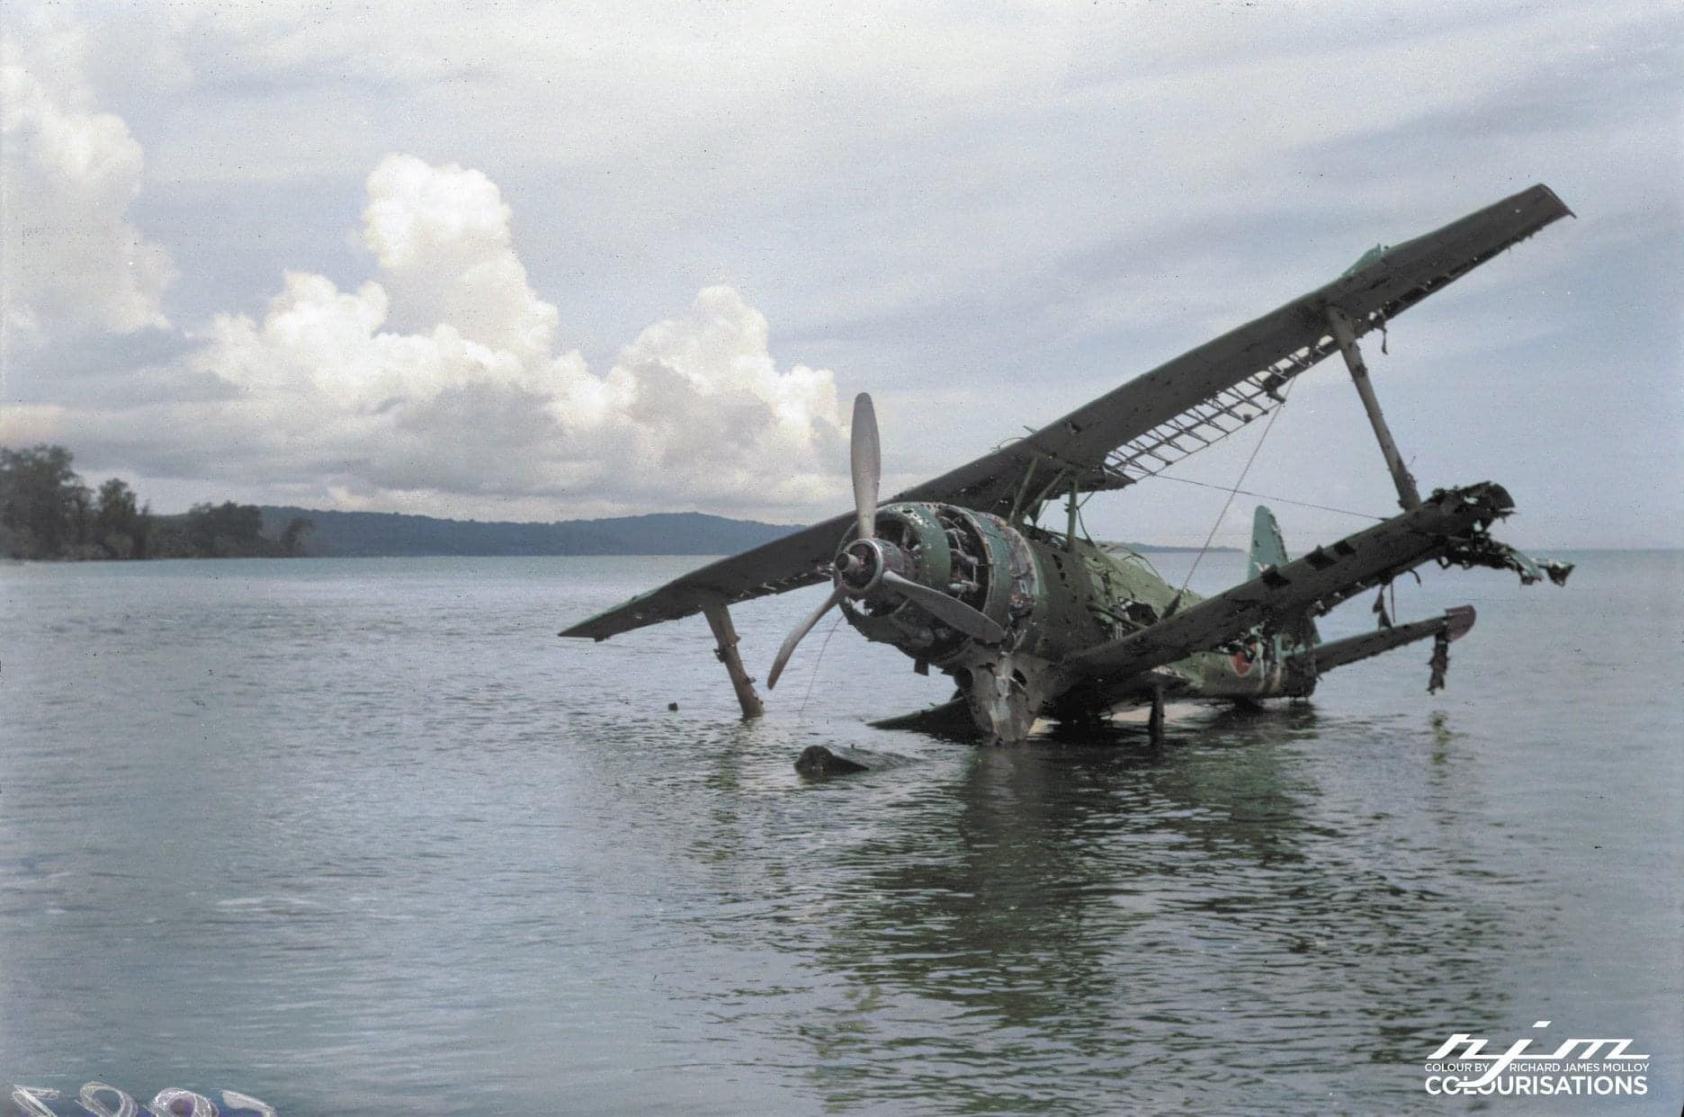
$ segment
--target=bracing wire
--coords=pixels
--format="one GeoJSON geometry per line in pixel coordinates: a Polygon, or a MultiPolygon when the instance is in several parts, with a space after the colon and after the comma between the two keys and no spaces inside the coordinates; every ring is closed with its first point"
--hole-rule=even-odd
{"type": "Polygon", "coordinates": [[[1281,395],[1281,403],[1270,412],[1268,421],[1252,450],[1233,487],[1227,490],[1227,497],[1207,536],[1176,595],[1177,602],[1186,591],[1192,577],[1210,546],[1234,499],[1268,437],[1276,420],[1284,410],[1293,387],[1298,382],[1295,378],[1290,380],[1281,395]]]}
{"type": "Polygon", "coordinates": [[[844,618],[839,614],[831,626],[821,644],[809,677],[809,682],[797,715],[798,722],[804,718],[805,712],[816,682],[825,651],[831,638],[844,618]]]}
{"type": "Polygon", "coordinates": [[[1254,497],[1276,503],[1301,507],[1382,522],[1386,517],[1358,511],[1308,502],[1239,488],[1231,489],[1227,487],[1206,482],[1159,473],[1153,475],[1153,479],[1169,481],[1254,497]]]}

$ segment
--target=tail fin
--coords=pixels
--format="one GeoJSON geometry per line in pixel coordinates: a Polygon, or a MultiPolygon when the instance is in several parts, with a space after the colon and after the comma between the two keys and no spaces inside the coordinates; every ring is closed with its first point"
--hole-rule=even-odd
{"type": "MultiPolygon", "coordinates": [[[[1290,561],[1279,527],[1270,509],[1260,503],[1255,510],[1247,580],[1257,578],[1264,569],[1282,566],[1290,561]]],[[[1299,625],[1287,627],[1295,643],[1305,648],[1320,643],[1319,634],[1312,619],[1305,613],[1299,625]]]]}
{"type": "Polygon", "coordinates": [[[1285,565],[1289,560],[1278,525],[1271,511],[1265,505],[1258,505],[1255,509],[1248,574],[1248,580],[1258,577],[1263,568],[1285,565]]]}

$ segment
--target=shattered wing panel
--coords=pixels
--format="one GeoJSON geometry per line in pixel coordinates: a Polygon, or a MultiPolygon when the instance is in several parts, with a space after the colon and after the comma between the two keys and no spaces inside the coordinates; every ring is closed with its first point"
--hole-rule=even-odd
{"type": "Polygon", "coordinates": [[[731,604],[822,582],[828,577],[824,570],[853,517],[852,512],[814,525],[741,554],[715,562],[560,632],[561,636],[602,640],[636,628],[690,616],[711,603],[731,604]]]}
{"type": "Polygon", "coordinates": [[[1337,349],[1326,320],[1327,308],[1337,306],[1350,319],[1357,337],[1378,327],[1492,257],[1571,212],[1549,188],[1540,184],[1419,238],[1368,255],[1340,278],[1146,373],[1020,440],[896,497],[903,500],[942,500],[1006,516],[1075,480],[1084,490],[1120,488],[1146,477],[1240,429],[1281,402],[1281,387],[1337,349]]]}

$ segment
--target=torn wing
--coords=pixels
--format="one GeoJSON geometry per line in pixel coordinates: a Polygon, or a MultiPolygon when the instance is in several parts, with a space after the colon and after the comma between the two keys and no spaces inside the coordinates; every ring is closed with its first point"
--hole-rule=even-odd
{"type": "Polygon", "coordinates": [[[1416,566],[1435,559],[1464,566],[1503,566],[1507,548],[1489,538],[1488,527],[1513,509],[1510,497],[1500,485],[1484,483],[1463,488],[1437,491],[1419,507],[1287,563],[1263,569],[1259,576],[1119,639],[1071,656],[1062,666],[1078,675],[1106,683],[1119,683],[1197,652],[1211,650],[1247,635],[1258,627],[1282,624],[1307,613],[1320,614],[1334,603],[1383,583],[1416,566]]]}
{"type": "MultiPolygon", "coordinates": [[[[1537,185],[1422,237],[1367,255],[1338,279],[1138,377],[1043,428],[944,475],[896,495],[892,500],[945,502],[1008,517],[1033,514],[1047,497],[1075,485],[1084,490],[1122,488],[1222,438],[1279,404],[1281,387],[1337,348],[1326,323],[1328,307],[1341,308],[1360,337],[1493,256],[1571,212],[1547,186],[1537,185]]],[[[692,615],[711,602],[731,604],[824,581],[825,568],[853,518],[845,514],[703,568],[563,631],[562,636],[602,639],[643,626],[692,615]]]]}

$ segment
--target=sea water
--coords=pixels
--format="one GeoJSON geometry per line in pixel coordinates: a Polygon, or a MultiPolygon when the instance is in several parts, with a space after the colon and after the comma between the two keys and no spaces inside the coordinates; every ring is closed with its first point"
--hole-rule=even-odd
{"type": "MultiPolygon", "coordinates": [[[[1675,1112],[1684,1084],[1684,693],[1684,554],[1584,552],[1569,587],[1520,587],[1506,574],[1431,571],[1397,589],[1400,620],[1472,602],[1479,625],[1452,649],[1448,690],[1429,696],[1425,644],[1330,674],[1310,704],[1257,712],[1176,707],[1160,749],[1135,727],[986,749],[866,725],[948,697],[944,680],[826,620],[802,646],[761,721],[743,724],[699,617],[595,644],[556,639],[558,629],[699,563],[674,557],[161,562],[0,567],[0,1084],[75,1090],[96,1079],[148,1101],[159,1089],[238,1090],[288,1113],[693,1112],[1394,1111],[1423,1102],[1424,1063],[1454,1032],[1488,1037],[1496,1050],[1548,1019],[1554,1036],[1628,1037],[1650,1060],[1646,1098],[1619,1098],[1620,1112],[1675,1112]],[[808,744],[866,751],[875,771],[810,784],[791,765],[808,744]]],[[[762,677],[780,640],[824,591],[811,589],[734,610],[751,672],[762,677]]],[[[1208,555],[1195,586],[1210,591],[1242,576],[1241,555],[1208,555]]],[[[1323,621],[1329,638],[1373,625],[1366,599],[1323,621]]],[[[1158,565],[1178,580],[1190,559],[1167,555],[1158,565]]]]}

